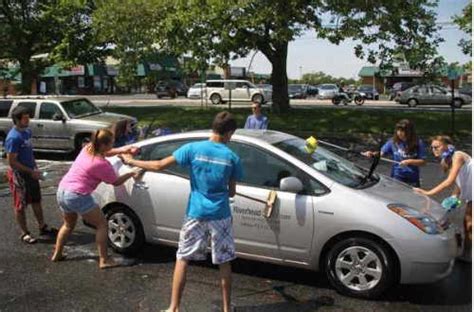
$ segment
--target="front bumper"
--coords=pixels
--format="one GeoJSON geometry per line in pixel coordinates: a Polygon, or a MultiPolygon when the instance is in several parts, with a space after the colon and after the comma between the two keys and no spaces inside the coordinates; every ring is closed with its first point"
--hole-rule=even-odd
{"type": "Polygon", "coordinates": [[[398,242],[397,253],[399,255],[401,270],[400,283],[405,284],[410,284],[433,283],[447,276],[451,273],[454,263],[455,257],[459,254],[459,250],[462,248],[460,240],[456,238],[456,231],[454,226],[452,226],[443,233],[438,235],[431,235],[421,234],[420,239],[415,240],[398,242]]]}

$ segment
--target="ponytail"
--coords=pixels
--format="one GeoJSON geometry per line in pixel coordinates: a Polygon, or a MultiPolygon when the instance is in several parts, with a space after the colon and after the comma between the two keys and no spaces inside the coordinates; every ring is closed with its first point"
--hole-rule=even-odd
{"type": "Polygon", "coordinates": [[[88,147],[88,150],[90,154],[94,155],[94,156],[99,154],[100,148],[101,146],[110,144],[113,140],[114,136],[113,132],[109,129],[100,129],[93,133],[91,140],[91,142],[88,147]]]}

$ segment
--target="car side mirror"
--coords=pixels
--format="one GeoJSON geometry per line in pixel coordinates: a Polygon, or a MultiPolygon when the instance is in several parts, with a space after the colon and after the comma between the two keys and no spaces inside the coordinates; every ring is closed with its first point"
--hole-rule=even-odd
{"type": "Polygon", "coordinates": [[[64,123],[65,119],[64,116],[62,114],[56,113],[52,116],[52,119],[55,121],[63,121],[64,123]]]}
{"type": "Polygon", "coordinates": [[[291,177],[287,177],[280,180],[280,190],[282,191],[294,193],[298,193],[302,191],[303,189],[303,185],[301,181],[298,178],[289,176],[291,177]]]}

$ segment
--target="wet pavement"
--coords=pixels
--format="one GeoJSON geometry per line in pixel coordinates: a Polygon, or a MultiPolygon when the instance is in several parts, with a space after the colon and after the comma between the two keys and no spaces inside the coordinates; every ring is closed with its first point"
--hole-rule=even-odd
{"type": "MultiPolygon", "coordinates": [[[[128,266],[100,271],[97,264],[97,253],[94,242],[94,232],[79,222],[65,249],[67,260],[56,264],[48,261],[55,241],[43,237],[37,245],[21,244],[11,208],[11,199],[4,184],[0,184],[0,288],[0,311],[158,311],[167,307],[171,290],[171,281],[175,260],[175,248],[147,245],[136,258],[125,259],[114,253],[116,259],[123,262],[128,266]]],[[[457,262],[451,275],[439,282],[427,285],[398,285],[376,301],[360,300],[339,295],[329,284],[324,274],[298,269],[245,260],[235,260],[233,264],[233,291],[232,300],[238,311],[444,311],[472,311],[472,265],[457,262]]],[[[220,293],[218,281],[218,269],[208,261],[190,265],[183,301],[182,311],[217,311],[220,304],[220,293]]],[[[39,167],[49,172],[48,179],[42,182],[43,200],[46,221],[51,225],[60,226],[61,218],[55,199],[56,186],[60,178],[70,165],[71,161],[52,160],[38,160],[39,167]]],[[[430,163],[421,170],[425,186],[431,186],[444,178],[437,164],[430,163]]],[[[28,214],[28,223],[33,234],[37,234],[32,213],[30,208],[28,214]]],[[[377,170],[381,173],[388,173],[389,165],[384,163],[377,170]]],[[[5,170],[5,160],[0,160],[0,174],[5,170]]]]}

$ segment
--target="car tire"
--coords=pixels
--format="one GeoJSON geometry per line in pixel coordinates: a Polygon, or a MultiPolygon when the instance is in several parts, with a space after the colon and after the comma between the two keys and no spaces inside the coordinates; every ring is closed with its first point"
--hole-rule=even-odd
{"type": "Polygon", "coordinates": [[[212,104],[217,105],[221,103],[222,102],[222,98],[221,97],[219,94],[212,94],[210,98],[212,104]]]}
{"type": "Polygon", "coordinates": [[[339,292],[345,295],[354,297],[367,299],[376,298],[394,284],[397,279],[397,273],[396,262],[387,247],[380,243],[368,238],[362,237],[348,238],[336,243],[329,251],[325,259],[325,270],[328,278],[332,286],[339,292]]]}
{"type": "Polygon", "coordinates": [[[255,103],[263,104],[264,99],[262,95],[260,94],[256,94],[252,96],[252,102],[257,102],[255,103]]]}
{"type": "Polygon", "coordinates": [[[455,98],[453,102],[453,106],[456,108],[461,108],[463,105],[464,104],[462,99],[458,98],[455,98]]]}
{"type": "Polygon", "coordinates": [[[409,107],[416,107],[418,105],[418,101],[416,99],[412,98],[408,100],[407,103],[409,107]]]}
{"type": "Polygon", "coordinates": [[[374,100],[378,101],[379,100],[379,96],[377,96],[379,95],[375,96],[374,100]]]}
{"type": "Polygon", "coordinates": [[[91,134],[81,134],[76,137],[74,144],[74,150],[73,152],[74,156],[77,156],[80,152],[85,144],[89,143],[91,140],[91,134]]]}
{"type": "Polygon", "coordinates": [[[113,250],[121,254],[132,255],[138,252],[143,246],[145,242],[145,237],[142,225],[137,215],[129,208],[123,205],[115,205],[106,210],[105,215],[108,226],[108,241],[113,250]]]}

